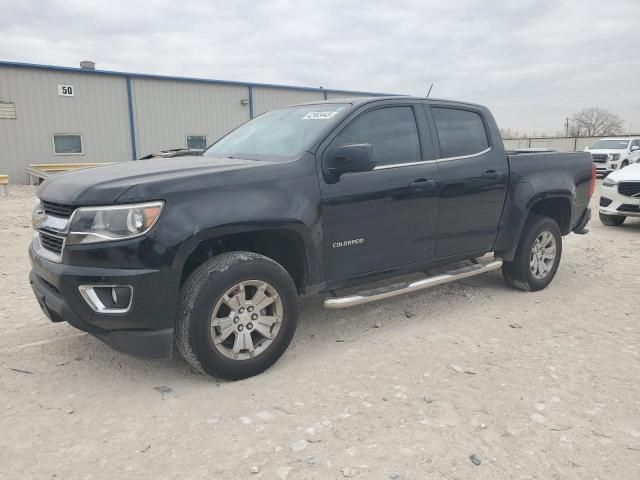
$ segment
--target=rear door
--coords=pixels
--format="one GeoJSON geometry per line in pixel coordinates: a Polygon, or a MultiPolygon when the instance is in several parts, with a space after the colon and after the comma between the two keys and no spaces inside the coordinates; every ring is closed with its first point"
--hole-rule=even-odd
{"type": "Polygon", "coordinates": [[[323,164],[337,147],[342,145],[368,143],[372,144],[377,165],[373,171],[344,174],[334,183],[327,181],[320,166],[325,274],[328,280],[344,278],[431,259],[434,253],[437,215],[435,189],[438,169],[422,105],[403,101],[372,104],[353,113],[341,126],[337,133],[320,148],[323,164]]]}
{"type": "Polygon", "coordinates": [[[496,126],[489,113],[481,108],[436,103],[428,106],[436,133],[439,172],[438,209],[439,213],[435,256],[439,258],[479,251],[489,251],[492,247],[497,234],[505,198],[508,179],[508,161],[502,145],[494,145],[499,139],[491,139],[489,125],[496,126]]]}

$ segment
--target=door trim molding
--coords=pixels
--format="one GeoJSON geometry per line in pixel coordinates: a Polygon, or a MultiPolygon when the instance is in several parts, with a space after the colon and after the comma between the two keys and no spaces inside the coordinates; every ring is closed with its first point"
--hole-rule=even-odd
{"type": "Polygon", "coordinates": [[[435,163],[445,161],[465,159],[477,157],[485,154],[491,151],[493,147],[489,147],[484,150],[476,153],[467,155],[451,157],[445,157],[437,159],[403,163],[378,166],[375,167],[374,170],[379,170],[402,167],[419,165],[424,164],[435,163]]]}
{"type": "Polygon", "coordinates": [[[437,159],[436,161],[440,162],[441,161],[447,161],[463,159],[471,158],[480,156],[485,154],[491,151],[493,147],[489,147],[484,150],[476,153],[467,155],[450,157],[445,157],[437,159]]]}

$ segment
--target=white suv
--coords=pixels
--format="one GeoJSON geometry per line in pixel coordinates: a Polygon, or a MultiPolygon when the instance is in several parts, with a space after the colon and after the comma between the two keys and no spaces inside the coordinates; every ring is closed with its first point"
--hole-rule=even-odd
{"type": "Polygon", "coordinates": [[[602,185],[599,208],[600,219],[603,224],[610,226],[618,226],[623,224],[627,216],[640,217],[640,162],[623,169],[615,172],[605,178],[602,185]]]}
{"type": "Polygon", "coordinates": [[[640,161],[640,138],[635,138],[631,137],[623,138],[604,138],[597,141],[592,145],[584,150],[590,152],[598,174],[606,175],[614,170],[618,170],[632,164],[640,161]]]}

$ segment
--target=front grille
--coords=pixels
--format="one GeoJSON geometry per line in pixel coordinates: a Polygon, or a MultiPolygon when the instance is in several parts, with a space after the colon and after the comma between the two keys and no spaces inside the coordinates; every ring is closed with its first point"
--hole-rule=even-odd
{"type": "Polygon", "coordinates": [[[618,206],[618,211],[624,212],[628,212],[639,213],[640,211],[640,205],[624,204],[622,204],[619,208],[618,206]]]}
{"type": "Polygon", "coordinates": [[[606,154],[592,154],[592,160],[597,163],[602,163],[607,161],[608,157],[608,155],[606,154]]]}
{"type": "Polygon", "coordinates": [[[48,250],[59,255],[61,254],[63,246],[63,238],[55,236],[40,232],[40,242],[43,247],[48,250]]]}
{"type": "Polygon", "coordinates": [[[42,207],[46,213],[60,216],[65,217],[69,217],[76,207],[72,206],[66,205],[45,201],[41,201],[42,207]]]}
{"type": "Polygon", "coordinates": [[[609,206],[612,202],[612,200],[608,198],[604,197],[602,197],[601,196],[599,205],[603,207],[605,207],[609,206]]]}
{"type": "Polygon", "coordinates": [[[640,182],[621,182],[618,186],[618,193],[625,196],[632,196],[640,194],[640,182]]]}

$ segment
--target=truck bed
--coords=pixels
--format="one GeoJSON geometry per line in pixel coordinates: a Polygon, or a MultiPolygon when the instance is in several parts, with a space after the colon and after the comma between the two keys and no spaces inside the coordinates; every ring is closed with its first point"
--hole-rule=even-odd
{"type": "Polygon", "coordinates": [[[560,214],[571,215],[562,234],[570,233],[581,221],[588,206],[593,164],[589,153],[582,152],[538,152],[534,153],[509,153],[507,156],[510,174],[508,192],[504,210],[501,220],[501,233],[496,243],[496,250],[512,248],[524,222],[530,206],[542,200],[561,198],[567,199],[566,210],[560,214]]]}

